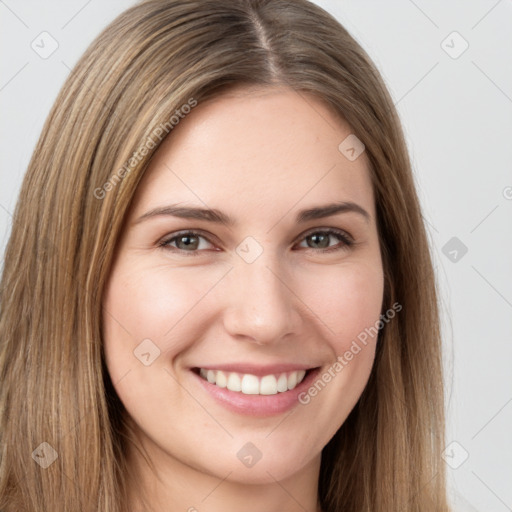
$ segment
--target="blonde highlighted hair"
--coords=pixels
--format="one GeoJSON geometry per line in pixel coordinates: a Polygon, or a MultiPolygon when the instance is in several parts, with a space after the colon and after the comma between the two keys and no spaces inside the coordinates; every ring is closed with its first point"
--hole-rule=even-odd
{"type": "Polygon", "coordinates": [[[398,301],[403,310],[380,331],[375,363],[368,383],[355,408],[322,453],[318,496],[324,512],[436,512],[448,510],[441,452],[444,446],[444,414],[439,315],[433,266],[407,150],[396,110],[380,75],[363,49],[331,15],[306,0],[145,0],[121,14],[93,42],[68,77],[48,117],[25,176],[6,252],[0,292],[0,508],[3,512],[80,511],[123,512],[130,509],[125,500],[129,468],[125,456],[128,437],[123,409],[104,364],[101,327],[102,296],[126,213],[151,158],[161,142],[150,145],[147,141],[184,103],[213,99],[232,86],[282,85],[320,97],[351,126],[353,132],[364,143],[371,168],[385,278],[383,313],[398,301]],[[45,441],[59,456],[47,469],[36,463],[33,452],[45,441]]]}

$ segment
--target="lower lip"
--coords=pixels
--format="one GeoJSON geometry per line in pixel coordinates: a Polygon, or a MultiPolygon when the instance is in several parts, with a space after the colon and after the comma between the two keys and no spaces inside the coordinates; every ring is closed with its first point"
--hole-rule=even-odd
{"type": "Polygon", "coordinates": [[[285,392],[279,392],[273,395],[252,395],[239,392],[234,392],[211,383],[201,377],[193,371],[191,372],[199,382],[203,389],[219,403],[226,408],[237,413],[252,416],[270,416],[284,413],[291,409],[299,403],[298,396],[309,388],[321,369],[317,368],[308,372],[302,382],[293,389],[285,392]]]}

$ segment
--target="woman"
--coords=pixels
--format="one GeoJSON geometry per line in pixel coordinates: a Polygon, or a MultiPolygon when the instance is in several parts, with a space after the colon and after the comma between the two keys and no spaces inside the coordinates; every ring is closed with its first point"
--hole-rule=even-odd
{"type": "Polygon", "coordinates": [[[412,511],[447,511],[443,465],[444,425],[439,324],[435,282],[424,225],[399,120],[384,83],[366,53],[334,18],[308,1],[260,0],[231,1],[145,0],[119,16],[90,46],[67,80],[49,116],[27,172],[15,214],[1,285],[1,425],[0,508],[5,511],[56,511],[221,510],[412,511]]]}

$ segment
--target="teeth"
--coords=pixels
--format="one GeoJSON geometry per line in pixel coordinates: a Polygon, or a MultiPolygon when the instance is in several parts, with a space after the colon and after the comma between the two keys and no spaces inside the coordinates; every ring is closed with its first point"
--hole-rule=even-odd
{"type": "Polygon", "coordinates": [[[259,393],[263,395],[268,395],[277,394],[278,390],[277,385],[277,378],[273,375],[267,375],[262,378],[259,384],[259,393]]]}
{"type": "Polygon", "coordinates": [[[234,373],[230,373],[227,380],[227,389],[231,390],[232,391],[240,392],[242,388],[241,387],[241,380],[238,374],[234,373]]]}
{"type": "Polygon", "coordinates": [[[281,374],[278,379],[277,382],[277,391],[280,392],[284,392],[288,390],[288,379],[286,375],[287,374],[281,374]]]}
{"type": "Polygon", "coordinates": [[[296,387],[297,383],[297,374],[296,372],[292,372],[288,377],[288,381],[287,386],[288,384],[288,389],[293,389],[296,387]]]}
{"type": "Polygon", "coordinates": [[[241,385],[241,389],[242,393],[247,394],[259,394],[259,380],[255,375],[245,374],[242,379],[241,385]]]}
{"type": "Polygon", "coordinates": [[[302,370],[276,375],[267,375],[260,378],[251,374],[240,374],[232,372],[225,372],[218,370],[210,370],[200,369],[200,376],[208,382],[235,392],[242,392],[243,394],[264,395],[272,395],[294,389],[305,377],[306,371],[302,370]]]}
{"type": "Polygon", "coordinates": [[[225,373],[221,371],[218,371],[216,377],[215,381],[216,385],[222,388],[223,388],[227,387],[227,378],[225,373]]]}

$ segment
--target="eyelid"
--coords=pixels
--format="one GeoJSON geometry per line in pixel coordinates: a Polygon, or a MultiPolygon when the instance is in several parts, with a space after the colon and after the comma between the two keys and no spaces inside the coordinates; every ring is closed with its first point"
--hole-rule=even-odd
{"type": "MultiPolygon", "coordinates": [[[[172,240],[181,236],[189,234],[197,235],[207,240],[210,244],[214,245],[216,244],[209,239],[212,238],[217,238],[212,235],[201,230],[202,229],[186,229],[173,232],[165,236],[158,242],[158,246],[165,248],[168,243],[172,240]]],[[[177,251],[184,252],[201,252],[199,251],[184,251],[176,248],[172,248],[177,251]]]]}
{"type": "Polygon", "coordinates": [[[329,232],[332,234],[345,235],[351,242],[355,242],[354,237],[350,233],[345,230],[340,228],[328,227],[320,227],[316,228],[313,228],[306,231],[299,235],[299,240],[308,236],[311,234],[319,232],[329,232]]]}

